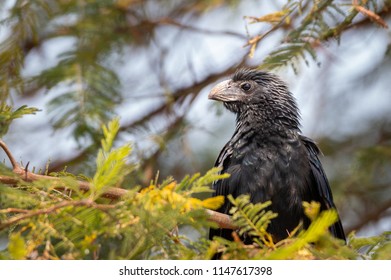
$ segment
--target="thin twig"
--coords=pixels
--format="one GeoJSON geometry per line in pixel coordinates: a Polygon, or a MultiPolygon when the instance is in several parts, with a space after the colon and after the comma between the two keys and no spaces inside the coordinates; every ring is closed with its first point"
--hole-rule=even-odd
{"type": "Polygon", "coordinates": [[[0,209],[0,213],[4,213],[2,214],[7,213],[28,213],[29,211],[29,210],[17,208],[9,208],[5,209],[0,209]]]}
{"type": "Polygon", "coordinates": [[[157,23],[165,25],[170,25],[178,27],[181,29],[187,30],[208,35],[217,35],[235,37],[239,39],[246,40],[246,36],[245,36],[240,33],[235,32],[231,31],[219,31],[201,28],[190,25],[187,25],[179,22],[171,18],[163,18],[157,23]]]}
{"type": "Polygon", "coordinates": [[[11,164],[13,168],[14,169],[20,167],[16,160],[13,156],[11,152],[7,146],[3,141],[3,140],[0,139],[0,146],[4,151],[9,159],[11,164]]]}
{"type": "Polygon", "coordinates": [[[61,208],[62,208],[70,206],[76,207],[74,206],[92,206],[96,203],[95,202],[87,199],[88,200],[70,201],[64,201],[45,209],[41,209],[33,211],[29,211],[26,213],[15,216],[9,219],[5,222],[4,223],[0,223],[0,230],[7,228],[7,227],[16,223],[22,220],[35,216],[44,214],[48,214],[52,213],[61,208]]]}
{"type": "Polygon", "coordinates": [[[386,22],[377,14],[372,11],[369,10],[362,6],[358,3],[358,0],[353,0],[352,2],[352,6],[359,12],[368,18],[372,20],[383,28],[388,29],[388,26],[386,22]]]}

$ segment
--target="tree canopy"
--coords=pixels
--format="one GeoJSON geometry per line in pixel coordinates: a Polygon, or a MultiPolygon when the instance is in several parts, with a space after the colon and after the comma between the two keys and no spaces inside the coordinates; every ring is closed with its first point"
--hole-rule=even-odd
{"type": "Polygon", "coordinates": [[[106,0],[102,1],[50,0],[25,1],[7,0],[0,8],[0,131],[4,160],[0,165],[0,258],[62,259],[209,258],[218,250],[227,258],[390,258],[391,158],[391,139],[389,73],[391,65],[390,36],[391,0],[343,0],[241,1],[191,1],[106,0]],[[316,205],[307,205],[314,226],[280,244],[270,244],[263,230],[273,216],[268,214],[262,222],[252,209],[262,209],[262,205],[248,205],[245,196],[233,202],[233,221],[259,238],[259,244],[249,248],[238,242],[204,240],[205,228],[213,224],[204,208],[215,209],[222,201],[208,199],[209,185],[219,176],[212,166],[219,149],[228,138],[226,121],[230,116],[223,114],[219,107],[205,102],[207,89],[242,66],[255,67],[280,74],[288,81],[302,108],[303,130],[318,142],[325,156],[323,160],[346,231],[350,235],[347,247],[339,243],[322,230],[335,220],[332,212],[318,213],[316,205]],[[321,244],[318,248],[310,247],[315,240],[321,244]]]}

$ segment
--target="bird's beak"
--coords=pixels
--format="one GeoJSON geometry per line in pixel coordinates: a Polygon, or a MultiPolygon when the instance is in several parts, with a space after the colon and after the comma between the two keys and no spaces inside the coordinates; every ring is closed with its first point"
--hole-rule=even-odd
{"type": "Polygon", "coordinates": [[[235,101],[237,100],[237,93],[235,93],[235,89],[231,85],[231,80],[227,80],[222,82],[221,82],[214,87],[212,89],[208,95],[208,99],[210,99],[224,102],[235,101]]]}

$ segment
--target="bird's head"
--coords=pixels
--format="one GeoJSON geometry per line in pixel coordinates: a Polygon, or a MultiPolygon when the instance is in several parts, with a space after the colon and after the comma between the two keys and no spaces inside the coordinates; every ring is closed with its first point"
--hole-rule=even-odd
{"type": "Polygon", "coordinates": [[[294,129],[298,129],[300,116],[296,102],[292,94],[288,89],[285,83],[274,74],[253,69],[239,69],[230,80],[223,81],[215,86],[208,95],[208,98],[213,100],[222,101],[225,107],[229,110],[237,114],[239,119],[241,115],[247,115],[251,113],[252,117],[258,117],[262,121],[269,121],[287,126],[294,129]]]}

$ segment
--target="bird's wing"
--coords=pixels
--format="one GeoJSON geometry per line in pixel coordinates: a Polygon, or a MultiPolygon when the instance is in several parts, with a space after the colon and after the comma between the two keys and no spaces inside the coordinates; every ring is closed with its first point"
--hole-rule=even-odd
{"type": "MultiPolygon", "coordinates": [[[[221,173],[227,173],[227,168],[230,164],[231,159],[233,151],[231,147],[230,146],[230,142],[227,142],[223,148],[220,152],[217,158],[215,163],[215,167],[217,167],[221,168],[221,173]]],[[[214,195],[218,196],[219,195],[226,196],[230,193],[228,188],[225,184],[226,180],[218,180],[213,183],[213,188],[215,191],[214,195]]],[[[228,203],[226,202],[223,204],[225,205],[228,203]]],[[[224,211],[221,212],[225,213],[224,211]]]]}
{"type": "Polygon", "coordinates": [[[232,154],[233,151],[231,147],[230,149],[230,142],[227,142],[223,148],[220,152],[215,162],[215,167],[223,167],[224,161],[230,158],[232,154]]]}
{"type": "MultiPolygon", "coordinates": [[[[321,205],[323,210],[332,208],[336,209],[328,180],[326,176],[318,156],[320,152],[319,148],[317,146],[313,140],[304,136],[301,136],[301,139],[307,150],[309,158],[311,171],[311,182],[309,182],[310,188],[312,192],[315,192],[313,196],[318,197],[319,195],[321,205]]],[[[330,227],[330,232],[336,237],[341,239],[346,240],[343,228],[340,219],[335,224],[330,227]]]]}
{"type": "MultiPolygon", "coordinates": [[[[214,181],[213,186],[214,192],[213,196],[218,196],[220,195],[225,197],[224,204],[216,211],[223,213],[228,214],[229,207],[226,197],[229,193],[226,185],[223,180],[214,181]]],[[[220,174],[226,172],[225,168],[229,162],[232,155],[232,150],[229,146],[230,143],[228,141],[220,152],[217,158],[214,166],[221,168],[220,174]]],[[[210,228],[209,235],[209,239],[212,240],[214,236],[219,236],[228,239],[232,239],[232,230],[219,228],[210,228]]],[[[215,258],[219,258],[217,255],[215,258]]]]}

